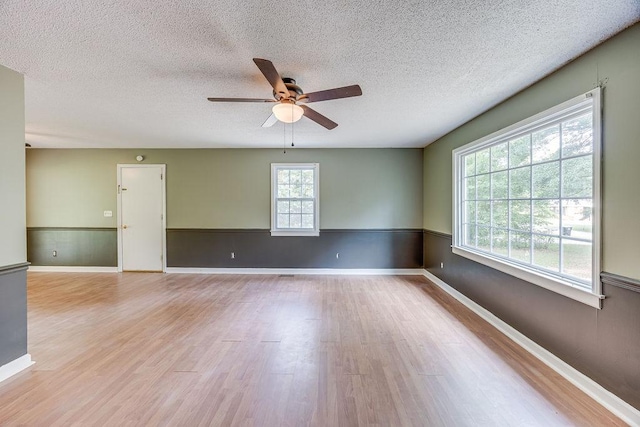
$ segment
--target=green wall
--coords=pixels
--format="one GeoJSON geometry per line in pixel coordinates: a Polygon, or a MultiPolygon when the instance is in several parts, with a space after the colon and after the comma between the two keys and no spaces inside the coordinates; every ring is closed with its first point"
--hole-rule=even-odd
{"type": "Polygon", "coordinates": [[[145,157],[144,164],[167,164],[167,228],[270,228],[270,163],[275,162],[320,162],[320,229],[422,228],[422,149],[296,149],[283,153],[281,149],[139,150],[108,150],[30,149],[27,153],[27,227],[116,227],[116,164],[121,163],[136,163],[135,158],[139,153],[145,157]],[[113,210],[114,216],[108,219],[103,216],[104,210],[113,210]]]}
{"type": "Polygon", "coordinates": [[[25,151],[24,80],[22,75],[0,65],[0,212],[0,267],[25,262],[26,258],[25,219],[25,151]]]}
{"type": "Polygon", "coordinates": [[[637,187],[640,183],[640,24],[636,24],[549,76],[508,100],[455,130],[439,140],[426,147],[424,151],[424,195],[423,222],[426,229],[447,233],[452,232],[452,150],[510,125],[594,88],[598,80],[604,81],[603,106],[603,270],[634,278],[640,278],[640,191],[637,187]]]}

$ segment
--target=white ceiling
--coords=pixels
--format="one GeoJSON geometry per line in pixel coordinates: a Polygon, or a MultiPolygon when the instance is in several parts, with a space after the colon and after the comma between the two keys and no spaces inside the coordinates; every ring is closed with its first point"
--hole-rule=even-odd
{"type": "Polygon", "coordinates": [[[331,132],[304,118],[294,126],[297,147],[422,147],[524,88],[640,19],[640,0],[452,0],[448,1],[334,0],[263,1],[211,0],[64,0],[48,1],[0,0],[0,63],[26,75],[26,139],[35,147],[275,147],[283,145],[283,124],[261,129],[261,125],[270,113],[271,104],[212,104],[206,97],[271,97],[271,88],[252,61],[253,56],[270,59],[284,76],[291,77],[307,92],[360,83],[364,94],[360,97],[310,104],[314,109],[340,124],[331,132]]]}

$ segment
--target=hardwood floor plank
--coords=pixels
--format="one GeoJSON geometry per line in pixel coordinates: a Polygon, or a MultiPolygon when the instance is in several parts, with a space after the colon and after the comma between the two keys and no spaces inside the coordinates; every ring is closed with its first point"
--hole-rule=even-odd
{"type": "Polygon", "coordinates": [[[296,276],[292,277],[237,275],[106,274],[28,273],[29,349],[36,364],[32,369],[0,385],[0,426],[72,426],[76,425],[141,426],[304,426],[507,426],[624,425],[620,420],[423,277],[347,276],[296,276]]]}

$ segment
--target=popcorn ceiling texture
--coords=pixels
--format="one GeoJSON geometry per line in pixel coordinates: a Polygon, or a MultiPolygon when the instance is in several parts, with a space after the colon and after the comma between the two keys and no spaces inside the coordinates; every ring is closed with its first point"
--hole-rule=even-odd
{"type": "Polygon", "coordinates": [[[260,126],[270,113],[270,104],[212,104],[205,97],[271,97],[271,89],[251,60],[254,56],[270,59],[284,76],[293,77],[306,92],[360,83],[363,97],[315,103],[311,106],[340,125],[331,132],[304,118],[294,126],[296,147],[422,147],[534,82],[640,19],[640,0],[514,0],[388,1],[300,0],[296,1],[128,0],[67,0],[45,1],[4,0],[0,2],[0,63],[25,75],[27,139],[35,147],[277,147],[283,145],[283,124],[264,129],[260,126]]]}

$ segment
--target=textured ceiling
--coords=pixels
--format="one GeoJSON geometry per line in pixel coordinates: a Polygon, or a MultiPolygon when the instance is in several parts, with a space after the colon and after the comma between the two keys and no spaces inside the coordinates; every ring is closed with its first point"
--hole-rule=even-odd
{"type": "Polygon", "coordinates": [[[284,76],[291,77],[307,92],[360,83],[364,93],[361,97],[315,103],[313,108],[340,124],[331,132],[304,118],[294,126],[297,147],[422,147],[522,89],[640,19],[640,0],[507,0],[395,1],[341,0],[255,1],[219,0],[64,0],[48,1],[0,0],[0,64],[25,74],[27,139],[34,147],[277,147],[283,145],[283,124],[260,128],[270,113],[270,104],[214,104],[206,101],[207,97],[271,97],[271,88],[252,61],[253,56],[270,59],[284,76]]]}

